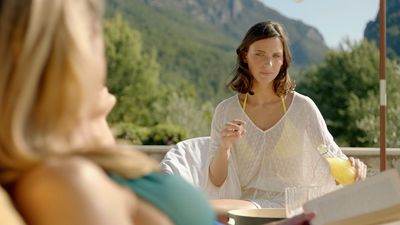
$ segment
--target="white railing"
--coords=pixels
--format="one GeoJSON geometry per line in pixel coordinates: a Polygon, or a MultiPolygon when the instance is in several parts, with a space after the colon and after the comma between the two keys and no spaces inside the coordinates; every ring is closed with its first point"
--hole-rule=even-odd
{"type": "MultiPolygon", "coordinates": [[[[172,148],[175,145],[125,145],[122,147],[127,148],[133,148],[143,152],[149,155],[158,159],[162,159],[162,157],[166,154],[168,150],[172,148]]],[[[378,157],[380,154],[380,150],[379,148],[371,147],[341,147],[343,153],[349,156],[353,156],[365,158],[366,157],[378,157]]],[[[387,148],[386,151],[386,155],[389,156],[400,156],[400,148],[387,148]]]]}
{"type": "MultiPolygon", "coordinates": [[[[369,147],[341,147],[342,150],[344,154],[348,155],[363,156],[376,156],[380,155],[380,150],[379,148],[369,147]]],[[[400,154],[400,148],[388,148],[386,149],[386,153],[389,157],[389,155],[399,156],[400,154]]]]}
{"type": "MultiPolygon", "coordinates": [[[[357,156],[376,156],[380,155],[380,150],[379,148],[371,147],[341,147],[342,150],[344,154],[348,155],[357,156]]],[[[150,155],[155,154],[160,154],[164,155],[167,151],[173,147],[173,145],[128,145],[123,147],[128,147],[136,149],[146,153],[150,155]]],[[[389,157],[391,155],[396,156],[400,156],[400,148],[387,148],[386,153],[389,157]]]]}
{"type": "MultiPolygon", "coordinates": [[[[368,168],[368,176],[370,176],[378,173],[380,166],[380,149],[371,147],[341,147],[343,153],[350,157],[360,158],[363,162],[367,164],[368,168]]],[[[124,148],[131,148],[136,149],[145,153],[156,160],[161,161],[166,153],[175,145],[123,145],[124,148]]],[[[396,168],[400,171],[400,148],[387,148],[386,151],[387,156],[386,159],[386,168],[396,168]]]]}

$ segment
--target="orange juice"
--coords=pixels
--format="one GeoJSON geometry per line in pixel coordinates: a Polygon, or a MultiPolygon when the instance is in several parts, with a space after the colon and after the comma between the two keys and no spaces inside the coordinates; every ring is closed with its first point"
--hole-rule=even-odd
{"type": "Polygon", "coordinates": [[[354,167],[352,167],[351,162],[347,159],[335,157],[329,157],[325,159],[327,159],[333,176],[335,177],[336,181],[343,185],[347,185],[352,183],[356,180],[355,179],[356,172],[354,167]]]}

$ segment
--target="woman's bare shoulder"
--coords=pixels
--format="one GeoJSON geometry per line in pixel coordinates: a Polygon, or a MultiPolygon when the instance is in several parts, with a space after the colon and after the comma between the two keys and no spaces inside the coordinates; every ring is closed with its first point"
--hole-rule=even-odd
{"type": "Polygon", "coordinates": [[[103,170],[93,162],[81,157],[71,157],[62,159],[50,159],[28,172],[17,181],[14,194],[14,200],[18,209],[19,209],[29,224],[96,224],[111,224],[109,220],[119,214],[120,223],[125,224],[131,224],[130,218],[129,214],[135,210],[136,197],[133,193],[121,187],[111,180],[103,170]],[[120,214],[125,212],[125,216],[120,214]]]}
{"type": "Polygon", "coordinates": [[[77,187],[89,184],[93,179],[106,179],[106,175],[101,168],[91,161],[81,157],[75,156],[74,157],[60,158],[56,158],[50,159],[40,164],[27,172],[17,181],[16,190],[16,194],[29,194],[35,191],[40,191],[44,188],[46,189],[56,187],[52,185],[72,186],[77,187]],[[31,191],[24,192],[25,190],[33,190],[31,191]]]}

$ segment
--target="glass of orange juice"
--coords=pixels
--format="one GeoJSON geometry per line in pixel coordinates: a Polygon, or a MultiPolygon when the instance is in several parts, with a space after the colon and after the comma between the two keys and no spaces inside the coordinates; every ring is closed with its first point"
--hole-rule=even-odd
{"type": "Polygon", "coordinates": [[[337,182],[343,185],[347,185],[352,183],[355,181],[356,173],[355,169],[351,164],[350,160],[346,158],[334,157],[328,157],[326,158],[329,164],[331,171],[332,174],[335,178],[337,182]]]}
{"type": "Polygon", "coordinates": [[[355,181],[356,173],[355,169],[352,165],[349,159],[336,156],[333,156],[329,151],[325,145],[323,146],[318,148],[318,149],[322,156],[326,158],[328,162],[333,176],[339,184],[343,185],[347,185],[352,183],[355,181]]]}

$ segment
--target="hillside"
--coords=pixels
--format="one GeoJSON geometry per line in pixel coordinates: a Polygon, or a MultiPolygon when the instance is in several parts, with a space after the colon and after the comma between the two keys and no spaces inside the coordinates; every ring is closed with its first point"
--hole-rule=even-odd
{"type": "Polygon", "coordinates": [[[199,0],[195,1],[191,0],[175,0],[178,4],[180,8],[191,15],[192,19],[214,25],[226,35],[235,39],[237,45],[248,28],[257,22],[270,19],[278,21],[284,24],[287,29],[294,57],[294,60],[297,65],[307,65],[321,62],[327,49],[322,36],[316,29],[296,20],[293,20],[282,15],[276,11],[267,7],[263,4],[255,0],[199,0]]]}
{"type": "MultiPolygon", "coordinates": [[[[387,50],[388,56],[392,58],[395,57],[400,57],[400,9],[400,0],[387,0],[386,30],[387,32],[386,37],[387,35],[387,50]]],[[[364,37],[369,40],[374,41],[379,47],[379,12],[374,20],[369,22],[368,23],[364,31],[364,37]]]]}
{"type": "Polygon", "coordinates": [[[234,50],[249,27],[259,21],[270,19],[282,22],[286,27],[289,35],[295,66],[301,67],[322,62],[325,53],[328,49],[325,44],[321,35],[315,28],[306,25],[301,22],[284,17],[276,11],[268,8],[256,0],[122,0],[107,0],[107,17],[120,13],[131,25],[135,29],[140,31],[147,51],[156,50],[161,68],[160,76],[163,81],[169,84],[185,79],[195,86],[201,99],[210,100],[220,99],[228,94],[222,86],[229,77],[235,61],[234,50]]]}

